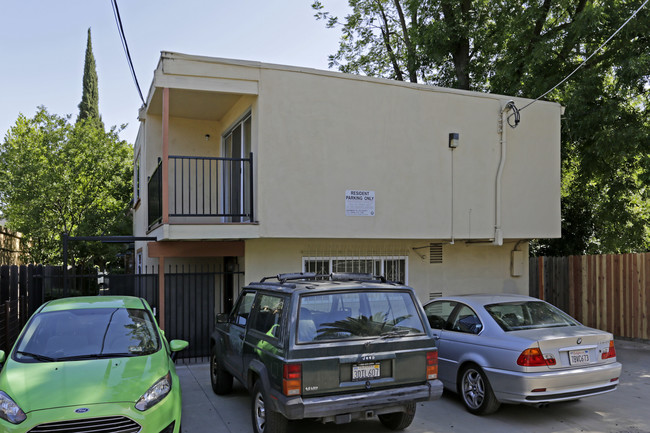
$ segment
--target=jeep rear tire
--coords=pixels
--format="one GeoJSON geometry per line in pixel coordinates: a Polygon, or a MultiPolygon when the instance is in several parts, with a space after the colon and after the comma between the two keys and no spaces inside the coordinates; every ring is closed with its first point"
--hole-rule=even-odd
{"type": "Polygon", "coordinates": [[[380,421],[383,425],[389,429],[396,431],[402,430],[408,427],[412,422],[414,418],[416,410],[416,402],[408,402],[404,412],[398,412],[380,415],[378,416],[380,421]]]}

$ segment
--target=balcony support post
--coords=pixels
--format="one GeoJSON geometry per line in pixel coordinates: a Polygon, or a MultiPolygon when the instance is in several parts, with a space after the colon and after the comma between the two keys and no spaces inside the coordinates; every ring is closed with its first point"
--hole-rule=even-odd
{"type": "Polygon", "coordinates": [[[161,199],[162,203],[162,224],[169,224],[169,163],[169,88],[163,88],[162,103],[162,180],[162,195],[161,199]]]}
{"type": "Polygon", "coordinates": [[[250,158],[249,165],[249,198],[250,214],[249,219],[250,217],[250,222],[255,222],[254,211],[254,187],[253,180],[254,182],[253,163],[253,152],[250,152],[249,157],[250,158]]]}
{"type": "Polygon", "coordinates": [[[160,256],[159,259],[158,286],[158,325],[164,332],[165,328],[165,264],[165,257],[160,256]]]}

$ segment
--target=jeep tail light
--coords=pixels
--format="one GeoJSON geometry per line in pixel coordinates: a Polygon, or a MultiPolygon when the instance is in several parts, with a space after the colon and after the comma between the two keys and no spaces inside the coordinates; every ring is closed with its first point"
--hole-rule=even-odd
{"type": "Polygon", "coordinates": [[[603,351],[601,355],[602,360],[613,358],[617,357],[616,356],[616,352],[614,344],[614,340],[610,340],[609,345],[608,351],[603,351]]]}
{"type": "Polygon", "coordinates": [[[301,394],[301,389],[302,367],[300,363],[294,364],[284,364],[283,369],[283,391],[284,395],[289,396],[296,396],[301,394]]]}
{"type": "Polygon", "coordinates": [[[552,354],[544,355],[539,348],[528,348],[522,352],[518,358],[517,363],[518,365],[528,367],[547,366],[551,366],[556,365],[556,361],[552,354]]]}
{"type": "Polygon", "coordinates": [[[438,351],[431,351],[426,353],[426,372],[427,380],[432,380],[437,378],[438,372],[438,351]]]}

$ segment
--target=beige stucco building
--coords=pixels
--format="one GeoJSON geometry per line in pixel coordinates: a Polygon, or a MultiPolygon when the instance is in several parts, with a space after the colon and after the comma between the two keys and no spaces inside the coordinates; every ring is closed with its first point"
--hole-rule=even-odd
{"type": "MultiPolygon", "coordinates": [[[[135,145],[135,192],[134,235],[156,237],[156,241],[136,243],[138,265],[163,265],[186,263],[236,263],[248,282],[281,272],[318,271],[349,271],[381,273],[412,285],[423,301],[441,294],[484,292],[528,292],[528,239],[560,237],[560,105],[541,101],[526,107],[516,128],[513,106],[521,108],[530,100],[349,75],[335,72],[163,52],[144,106],[140,111],[141,126],[135,145]]],[[[216,298],[217,310],[228,309],[230,301],[225,294],[216,298]]]]}
{"type": "Polygon", "coordinates": [[[23,264],[21,258],[21,246],[20,242],[23,234],[12,232],[5,227],[5,221],[0,219],[0,265],[19,265],[23,264]]]}

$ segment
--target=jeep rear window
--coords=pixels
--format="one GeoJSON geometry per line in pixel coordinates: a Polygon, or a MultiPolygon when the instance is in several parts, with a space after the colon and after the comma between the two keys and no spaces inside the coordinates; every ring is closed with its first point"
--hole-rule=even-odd
{"type": "Polygon", "coordinates": [[[298,343],[305,343],[321,341],[375,338],[396,333],[400,335],[415,335],[424,333],[423,325],[415,303],[409,292],[386,291],[365,291],[346,292],[317,295],[305,295],[301,297],[298,319],[298,343]]]}

